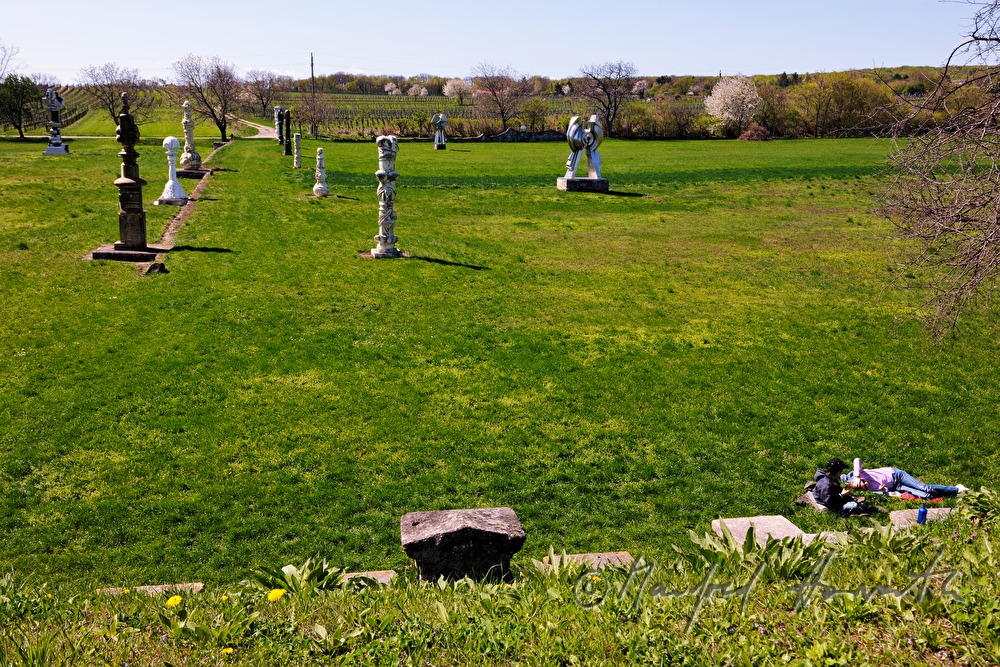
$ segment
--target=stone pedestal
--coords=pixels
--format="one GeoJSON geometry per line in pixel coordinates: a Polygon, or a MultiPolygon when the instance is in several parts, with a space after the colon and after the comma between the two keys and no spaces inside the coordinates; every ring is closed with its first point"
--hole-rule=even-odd
{"type": "Polygon", "coordinates": [[[329,189],[326,183],[326,175],[324,149],[320,147],[317,151],[315,174],[316,181],[312,189],[314,196],[319,197],[327,197],[329,194],[329,189]]]}
{"type": "Polygon", "coordinates": [[[607,193],[609,190],[609,181],[605,179],[577,178],[558,177],[557,180],[557,189],[561,191],[572,192],[586,192],[607,193]]]}
{"type": "Polygon", "coordinates": [[[69,149],[63,142],[61,136],[61,130],[60,111],[64,106],[63,98],[55,91],[51,88],[48,88],[43,98],[43,106],[49,110],[50,114],[50,136],[47,148],[43,151],[43,155],[52,156],[65,155],[69,153],[69,149]]]}
{"type": "Polygon", "coordinates": [[[417,563],[419,579],[433,582],[442,576],[448,579],[459,579],[467,576],[476,580],[488,579],[494,581],[510,580],[510,558],[523,547],[526,535],[514,511],[509,508],[490,508],[486,509],[452,510],[407,513],[400,519],[402,549],[417,563]]]}
{"type": "Polygon", "coordinates": [[[446,144],[435,144],[434,147],[435,150],[444,150],[448,147],[447,146],[446,144]]]}
{"type": "Polygon", "coordinates": [[[294,133],[293,138],[293,168],[297,169],[301,168],[301,133],[294,133]]]}
{"type": "Polygon", "coordinates": [[[289,109],[285,109],[283,112],[284,132],[284,156],[292,156],[291,118],[289,109]]]}
{"type": "Polygon", "coordinates": [[[186,204],[188,199],[181,184],[177,179],[176,170],[177,151],[181,145],[176,137],[166,137],[162,144],[166,151],[168,163],[168,179],[161,197],[154,202],[154,205],[173,205],[182,206],[186,204]]]}

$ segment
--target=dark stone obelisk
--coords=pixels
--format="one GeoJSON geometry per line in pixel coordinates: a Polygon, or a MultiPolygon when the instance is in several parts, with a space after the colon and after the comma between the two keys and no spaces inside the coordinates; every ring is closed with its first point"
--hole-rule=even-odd
{"type": "Polygon", "coordinates": [[[140,131],[129,111],[129,107],[127,93],[122,93],[122,112],[118,115],[119,123],[116,129],[116,139],[122,146],[122,150],[117,154],[122,158],[121,175],[114,183],[119,189],[119,199],[120,203],[119,222],[120,239],[115,245],[115,249],[137,250],[146,248],[146,217],[142,201],[142,187],[147,183],[139,175],[138,159],[139,155],[134,148],[140,137],[140,131]]]}
{"type": "Polygon", "coordinates": [[[284,126],[284,156],[293,156],[292,148],[291,121],[290,111],[286,108],[283,112],[284,126]]]}

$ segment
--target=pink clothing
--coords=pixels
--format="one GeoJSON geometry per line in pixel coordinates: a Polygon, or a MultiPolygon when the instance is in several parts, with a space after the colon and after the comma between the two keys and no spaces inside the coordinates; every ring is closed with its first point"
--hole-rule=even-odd
{"type": "Polygon", "coordinates": [[[872,491],[887,491],[893,486],[893,468],[889,467],[870,469],[862,469],[860,458],[855,458],[853,464],[853,469],[854,477],[864,480],[868,483],[868,489],[872,491]]]}

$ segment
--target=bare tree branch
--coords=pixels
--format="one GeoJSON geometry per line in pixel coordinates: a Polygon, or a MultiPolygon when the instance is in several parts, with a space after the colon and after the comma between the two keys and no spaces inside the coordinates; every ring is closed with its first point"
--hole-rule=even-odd
{"type": "Polygon", "coordinates": [[[473,69],[474,84],[486,93],[482,100],[485,107],[499,117],[503,130],[507,129],[510,122],[519,112],[521,103],[528,94],[528,80],[511,68],[498,66],[491,63],[481,63],[473,69]]]}
{"type": "Polygon", "coordinates": [[[78,79],[89,100],[108,113],[110,119],[116,123],[121,109],[121,94],[127,92],[130,106],[130,113],[139,125],[151,119],[154,111],[162,104],[162,95],[156,82],[141,79],[138,70],[120,67],[115,63],[107,63],[100,66],[90,66],[81,70],[78,79]]]}
{"type": "Polygon", "coordinates": [[[607,136],[614,136],[616,128],[615,123],[619,111],[623,103],[633,97],[634,80],[638,70],[633,63],[620,60],[581,67],[582,80],[574,91],[579,95],[593,102],[598,108],[605,122],[605,129],[607,136]]]}
{"type": "Polygon", "coordinates": [[[216,57],[209,58],[190,55],[174,63],[173,67],[179,89],[184,97],[191,100],[193,109],[201,115],[211,119],[219,130],[223,141],[227,141],[227,127],[229,115],[238,103],[242,92],[242,84],[236,73],[235,66],[216,57]]]}

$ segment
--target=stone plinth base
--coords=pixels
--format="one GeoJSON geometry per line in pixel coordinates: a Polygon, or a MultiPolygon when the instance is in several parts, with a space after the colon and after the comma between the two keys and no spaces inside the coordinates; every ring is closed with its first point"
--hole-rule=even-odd
{"type": "Polygon", "coordinates": [[[186,205],[189,200],[188,198],[161,198],[154,201],[154,205],[163,205],[182,206],[186,205]]]}
{"type": "Polygon", "coordinates": [[[188,583],[138,586],[130,589],[118,587],[96,589],[95,593],[106,595],[121,595],[130,592],[144,593],[150,596],[160,595],[170,592],[176,592],[197,593],[204,589],[204,584],[200,582],[188,583]]]}
{"type": "Polygon", "coordinates": [[[395,247],[391,249],[386,249],[382,250],[374,249],[371,250],[371,257],[375,259],[390,258],[400,258],[404,256],[403,252],[395,247]]]}
{"type": "Polygon", "coordinates": [[[434,147],[435,150],[446,150],[447,147],[446,144],[435,144],[434,147]]]}
{"type": "Polygon", "coordinates": [[[203,178],[207,175],[211,175],[213,170],[205,168],[195,169],[176,169],[176,175],[180,178],[197,179],[199,180],[203,178]]]}
{"type": "Polygon", "coordinates": [[[401,516],[400,525],[402,549],[416,561],[419,579],[426,581],[435,581],[442,576],[448,579],[459,579],[466,576],[476,580],[487,579],[495,581],[510,579],[510,558],[523,547],[526,535],[514,511],[509,508],[478,509],[414,512],[401,516]]]}
{"type": "Polygon", "coordinates": [[[383,571],[349,572],[344,574],[344,579],[347,580],[358,578],[371,579],[383,585],[388,585],[397,575],[394,570],[385,570],[383,571]]]}
{"type": "Polygon", "coordinates": [[[609,181],[605,179],[575,178],[558,177],[557,180],[557,189],[561,191],[572,192],[586,192],[607,193],[609,190],[609,181]]]}
{"type": "Polygon", "coordinates": [[[139,263],[142,262],[153,262],[158,254],[167,252],[170,248],[159,246],[148,246],[140,248],[126,246],[118,242],[102,246],[92,252],[92,259],[97,260],[108,260],[139,263]]]}
{"type": "MultiPolygon", "coordinates": [[[[890,512],[890,520],[893,527],[898,529],[918,526],[917,521],[918,509],[909,509],[907,510],[898,510],[890,512]]],[[[948,518],[952,511],[952,508],[928,508],[926,520],[929,522],[942,520],[948,518]]]]}
{"type": "Polygon", "coordinates": [[[43,153],[43,155],[64,155],[69,154],[69,149],[67,145],[63,144],[58,145],[54,145],[50,144],[43,153]]]}

